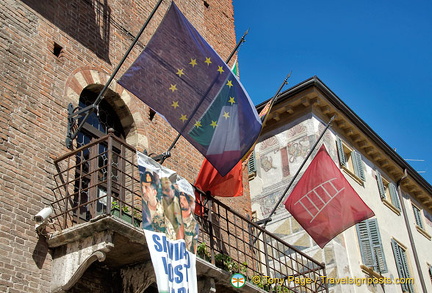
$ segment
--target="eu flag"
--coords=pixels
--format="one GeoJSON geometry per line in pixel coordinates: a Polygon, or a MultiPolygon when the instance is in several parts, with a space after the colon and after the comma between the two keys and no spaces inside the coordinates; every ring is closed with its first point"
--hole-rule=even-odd
{"type": "Polygon", "coordinates": [[[173,2],[161,23],[144,50],[122,77],[118,83],[131,92],[156,111],[165,117],[172,126],[206,157],[222,176],[230,171],[254,143],[258,136],[262,125],[255,108],[244,88],[225,63],[184,16],[173,2]]]}

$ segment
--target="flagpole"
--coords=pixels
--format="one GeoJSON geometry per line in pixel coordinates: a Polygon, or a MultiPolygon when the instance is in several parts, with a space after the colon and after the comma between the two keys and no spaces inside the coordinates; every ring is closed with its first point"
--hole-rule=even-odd
{"type": "Polygon", "coordinates": [[[74,113],[71,103],[68,108],[69,109],[68,122],[68,131],[66,141],[66,146],[70,148],[72,141],[77,135],[90,115],[96,109],[97,109],[104,96],[105,93],[118,72],[142,34],[159,7],[164,0],[159,0],[155,7],[153,9],[146,21],[132,43],[115,69],[92,105],[90,105],[74,113]],[[83,119],[73,133],[71,131],[75,121],[84,113],[86,113],[83,119]]]}
{"type": "MultiPolygon", "coordinates": [[[[166,152],[163,153],[152,158],[153,159],[161,164],[163,164],[166,158],[168,158],[171,156],[170,151],[173,149],[180,138],[182,133],[178,133],[177,137],[174,140],[166,152]]],[[[245,42],[245,38],[248,33],[247,29],[241,38],[237,43],[235,47],[225,62],[227,64],[228,64],[235,53],[239,48],[242,43],[245,42]]],[[[199,109],[197,107],[195,110],[199,109]]]]}
{"type": "MultiPolygon", "coordinates": [[[[269,215],[266,219],[260,221],[263,222],[263,227],[261,228],[265,229],[267,224],[267,223],[271,221],[271,217],[275,212],[279,205],[282,201],[294,182],[297,177],[309,158],[312,154],[316,147],[319,143],[327,130],[329,128],[335,117],[334,115],[327,124],[325,128],[322,132],[317,140],[311,149],[299,168],[291,180],[291,181],[287,187],[269,215]]],[[[257,235],[257,239],[259,237],[260,233],[257,235]]]]}
{"type": "MultiPolygon", "coordinates": [[[[277,92],[274,96],[270,101],[269,105],[268,106],[268,110],[270,113],[270,110],[278,98],[280,93],[284,86],[288,84],[288,79],[289,79],[291,75],[291,71],[286,77],[282,84],[281,85],[277,92]]],[[[262,122],[263,128],[267,119],[268,115],[264,114],[264,118],[262,118],[262,122]]],[[[264,108],[267,107],[267,104],[266,104],[264,108]]]]}
{"type": "MultiPolygon", "coordinates": [[[[264,107],[260,112],[267,111],[267,113],[264,113],[261,117],[261,112],[259,115],[262,123],[262,127],[260,133],[262,132],[268,117],[268,113],[278,98],[279,94],[282,90],[284,86],[288,84],[288,80],[291,75],[291,71],[286,77],[275,94],[264,107]]],[[[254,148],[257,143],[257,139],[243,157],[241,161],[247,161],[254,148]]]]}
{"type": "Polygon", "coordinates": [[[245,38],[249,31],[249,29],[247,29],[244,33],[240,40],[239,41],[236,45],[236,46],[227,59],[227,62],[225,63],[229,63],[229,62],[233,56],[237,51],[242,43],[245,42],[245,38]]]}

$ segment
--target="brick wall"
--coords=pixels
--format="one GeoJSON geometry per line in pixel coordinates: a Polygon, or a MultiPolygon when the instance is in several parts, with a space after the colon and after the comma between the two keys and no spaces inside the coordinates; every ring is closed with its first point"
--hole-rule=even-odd
{"type": "MultiPolygon", "coordinates": [[[[77,106],[79,95],[73,91],[84,87],[76,77],[78,73],[90,71],[99,72],[102,84],[117,65],[157,1],[122,1],[64,0],[58,1],[38,0],[10,1],[0,0],[0,66],[2,73],[0,82],[0,292],[49,292],[51,269],[50,265],[51,257],[45,241],[35,233],[32,216],[55,199],[52,189],[54,185],[53,176],[56,172],[53,159],[69,151],[65,146],[68,103],[77,106]]],[[[189,0],[176,3],[186,16],[225,60],[236,44],[234,29],[232,0],[189,0]]],[[[150,121],[148,107],[132,96],[128,104],[133,118],[140,117],[142,121],[135,120],[132,124],[135,128],[134,132],[149,140],[145,143],[137,142],[138,149],[145,148],[150,152],[158,154],[167,150],[177,134],[159,115],[150,121]]],[[[164,165],[175,170],[181,170],[181,175],[193,183],[201,164],[202,156],[181,137],[171,155],[164,165]]],[[[160,21],[170,2],[165,0],[159,10],[121,70],[117,78],[124,72],[138,55],[160,21]]],[[[250,212],[249,197],[237,200],[245,205],[245,211],[250,212]]],[[[82,74],[84,81],[89,78],[82,74]]]]}

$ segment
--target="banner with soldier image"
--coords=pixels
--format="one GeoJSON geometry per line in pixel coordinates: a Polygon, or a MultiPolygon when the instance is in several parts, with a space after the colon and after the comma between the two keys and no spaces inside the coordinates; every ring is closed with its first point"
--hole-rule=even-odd
{"type": "Polygon", "coordinates": [[[137,153],[137,158],[141,181],[142,199],[142,228],[144,229],[154,268],[159,292],[197,292],[196,267],[196,260],[195,256],[197,245],[199,226],[194,216],[195,203],[194,190],[190,183],[175,172],[161,165],[149,157],[141,153],[137,153]]]}

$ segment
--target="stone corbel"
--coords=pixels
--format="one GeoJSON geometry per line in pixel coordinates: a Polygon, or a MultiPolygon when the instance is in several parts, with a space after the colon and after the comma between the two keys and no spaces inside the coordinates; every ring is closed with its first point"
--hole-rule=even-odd
{"type": "Polygon", "coordinates": [[[51,292],[56,293],[66,292],[72,288],[82,276],[89,266],[96,261],[102,262],[106,259],[106,255],[114,246],[111,241],[112,235],[107,233],[98,233],[95,235],[87,238],[81,241],[66,244],[64,248],[65,250],[60,257],[54,258],[52,264],[52,279],[51,292]]]}

